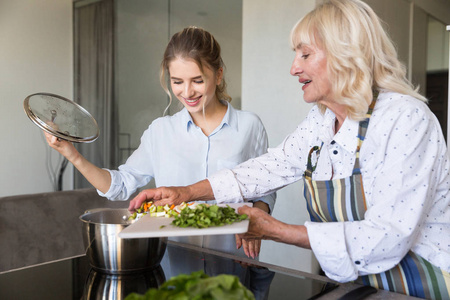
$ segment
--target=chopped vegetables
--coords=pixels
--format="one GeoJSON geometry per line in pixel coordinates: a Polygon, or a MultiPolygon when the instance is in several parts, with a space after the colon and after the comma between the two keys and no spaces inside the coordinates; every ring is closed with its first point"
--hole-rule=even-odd
{"type": "Polygon", "coordinates": [[[191,299],[196,299],[200,300],[205,299],[227,300],[255,299],[254,295],[240,282],[238,277],[233,275],[224,274],[212,277],[207,275],[202,271],[198,271],[190,274],[191,275],[182,274],[172,277],[164,283],[158,288],[152,288],[146,291],[145,295],[134,293],[128,295],[124,300],[139,300],[156,299],[160,300],[191,299]]]}
{"type": "Polygon", "coordinates": [[[216,226],[221,226],[241,221],[247,219],[247,215],[238,215],[233,208],[229,206],[223,207],[215,205],[199,204],[194,202],[189,204],[183,203],[177,206],[173,205],[157,206],[152,202],[144,202],[138,210],[127,219],[133,221],[137,220],[147,214],[153,217],[175,217],[171,224],[180,227],[187,227],[204,228],[216,226]]]}
{"type": "Polygon", "coordinates": [[[222,207],[215,205],[199,204],[193,209],[186,207],[181,210],[180,214],[176,215],[174,220],[172,221],[172,225],[180,227],[186,227],[205,228],[215,226],[222,226],[227,224],[231,224],[237,222],[247,219],[247,215],[244,214],[242,215],[237,214],[233,208],[227,205],[226,207],[222,207]]]}
{"type": "Polygon", "coordinates": [[[157,206],[151,201],[142,203],[141,207],[136,210],[128,219],[129,221],[136,220],[147,214],[153,217],[170,217],[178,215],[181,211],[181,210],[187,206],[187,204],[183,202],[183,203],[177,206],[173,205],[157,206]]]}

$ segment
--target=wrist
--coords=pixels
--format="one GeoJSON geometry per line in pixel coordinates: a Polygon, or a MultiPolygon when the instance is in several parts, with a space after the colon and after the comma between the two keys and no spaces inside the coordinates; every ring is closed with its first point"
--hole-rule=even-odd
{"type": "Polygon", "coordinates": [[[285,223],[286,227],[281,233],[280,231],[280,236],[283,238],[284,242],[290,244],[298,246],[303,248],[310,249],[311,249],[307,232],[307,228],[303,225],[296,225],[286,224],[285,223]]]}
{"type": "Polygon", "coordinates": [[[82,160],[82,158],[83,158],[79,152],[74,153],[73,155],[66,157],[68,161],[72,163],[75,166],[79,166],[81,164],[82,160]]]}
{"type": "Polygon", "coordinates": [[[257,201],[253,203],[253,207],[258,208],[267,213],[270,213],[270,209],[268,204],[262,201],[257,201]]]}
{"type": "Polygon", "coordinates": [[[211,185],[207,179],[206,179],[193,184],[186,187],[188,191],[187,192],[189,196],[189,201],[203,201],[212,200],[214,199],[214,195],[212,191],[211,185]]]}

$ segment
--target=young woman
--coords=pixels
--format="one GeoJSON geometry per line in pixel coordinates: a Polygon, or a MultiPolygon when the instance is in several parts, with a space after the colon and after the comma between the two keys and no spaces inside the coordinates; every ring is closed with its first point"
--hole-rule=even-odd
{"type": "MultiPolygon", "coordinates": [[[[262,122],[254,113],[237,110],[230,105],[231,97],[227,94],[220,45],[210,33],[200,28],[189,27],[173,35],[168,44],[161,64],[160,77],[162,85],[172,101],[172,96],[167,87],[169,83],[173,94],[184,107],[179,113],[154,120],[142,136],[140,146],[118,170],[101,169],[88,161],[79,153],[71,143],[46,134],[48,144],[67,158],[98,191],[100,195],[104,196],[111,200],[126,200],[139,188],[145,185],[154,177],[156,186],[181,186],[194,183],[221,169],[232,167],[248,159],[265,153],[268,145],[267,135],[262,122]]],[[[252,241],[248,243],[237,236],[220,236],[189,237],[182,240],[202,246],[234,253],[242,246],[247,256],[256,257],[260,250],[260,241],[252,241]]],[[[269,212],[274,206],[275,194],[255,200],[253,205],[269,212]]]]}

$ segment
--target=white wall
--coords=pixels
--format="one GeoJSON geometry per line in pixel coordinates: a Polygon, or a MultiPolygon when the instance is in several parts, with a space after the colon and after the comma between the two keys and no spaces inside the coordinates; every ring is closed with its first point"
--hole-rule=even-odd
{"type": "MultiPolygon", "coordinates": [[[[49,92],[59,94],[70,99],[72,95],[72,0],[19,0],[15,1],[7,0],[0,0],[0,104],[1,108],[0,127],[2,131],[0,146],[0,196],[33,193],[53,190],[46,172],[46,151],[48,147],[44,142],[40,131],[26,116],[23,109],[23,101],[27,95],[38,92],[49,92]]],[[[72,182],[67,176],[65,182],[72,182]]],[[[71,172],[67,169],[66,174],[70,176],[71,172]]],[[[56,152],[52,158],[57,159],[56,152]]]]}
{"type": "MultiPolygon", "coordinates": [[[[289,33],[294,24],[315,6],[315,0],[298,1],[294,0],[272,0],[264,1],[262,5],[260,0],[245,0],[243,4],[243,45],[242,102],[242,109],[256,112],[261,118],[267,130],[271,147],[277,146],[283,140],[285,136],[292,132],[305,116],[311,107],[303,101],[301,87],[298,83],[297,79],[289,74],[290,67],[294,56],[289,44],[289,33]]],[[[310,272],[317,270],[317,265],[314,260],[311,251],[270,241],[263,241],[262,251],[260,257],[262,261],[310,272]]],[[[282,189],[278,192],[277,201],[273,214],[274,217],[291,224],[303,224],[308,218],[303,193],[303,184],[299,182],[282,189]]]]}
{"type": "Polygon", "coordinates": [[[446,31],[446,24],[443,23],[435,19],[431,19],[429,25],[428,32],[428,36],[429,42],[427,46],[427,71],[439,71],[444,70],[449,68],[449,32],[446,31]]]}

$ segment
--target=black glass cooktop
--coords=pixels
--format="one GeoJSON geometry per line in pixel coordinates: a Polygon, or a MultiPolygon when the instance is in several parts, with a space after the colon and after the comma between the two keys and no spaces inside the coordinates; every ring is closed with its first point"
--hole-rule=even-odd
{"type": "Polygon", "coordinates": [[[242,283],[254,293],[257,299],[313,299],[324,290],[333,289],[334,284],[329,282],[325,277],[315,276],[306,276],[300,271],[291,270],[238,257],[192,246],[169,242],[164,258],[158,267],[144,271],[125,275],[111,275],[96,271],[90,267],[89,262],[86,256],[80,256],[33,266],[0,274],[0,299],[47,299],[123,299],[129,294],[133,292],[144,294],[149,288],[158,287],[167,279],[178,274],[202,270],[208,275],[213,276],[223,273],[233,274],[239,277],[242,283]],[[177,257],[176,262],[172,257],[177,257]]]}

